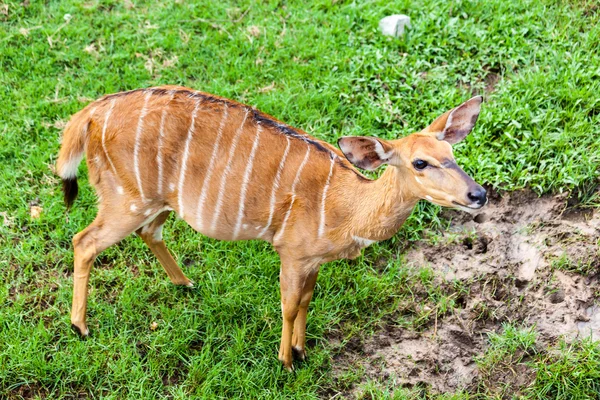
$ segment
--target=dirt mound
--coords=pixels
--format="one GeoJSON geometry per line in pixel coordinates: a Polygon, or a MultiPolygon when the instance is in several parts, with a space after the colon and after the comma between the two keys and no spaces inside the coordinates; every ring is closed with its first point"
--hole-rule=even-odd
{"type": "MultiPolygon", "coordinates": [[[[591,335],[595,339],[600,339],[600,307],[594,303],[600,295],[600,215],[591,209],[568,208],[566,195],[538,197],[527,190],[500,196],[494,193],[483,212],[475,216],[448,210],[443,215],[451,221],[447,231],[417,243],[407,253],[406,262],[417,267],[428,266],[434,270],[441,286],[456,280],[469,287],[468,294],[461,301],[460,307],[436,320],[422,332],[390,327],[365,340],[358,348],[341,348],[336,364],[338,372],[357,367],[364,368],[368,378],[382,382],[393,376],[397,383],[407,386],[423,385],[441,393],[475,385],[482,378],[472,357],[484,352],[487,332],[499,332],[503,322],[514,322],[528,326],[536,325],[539,344],[553,344],[561,334],[571,338],[591,335]]],[[[501,379],[517,389],[532,381],[533,374],[519,367],[501,379]]]]}

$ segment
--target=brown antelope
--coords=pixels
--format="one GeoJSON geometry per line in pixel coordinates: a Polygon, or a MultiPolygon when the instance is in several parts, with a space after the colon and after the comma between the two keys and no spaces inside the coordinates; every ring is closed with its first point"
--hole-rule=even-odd
{"type": "Polygon", "coordinates": [[[423,131],[393,141],[370,137],[342,137],[338,142],[340,150],[246,105],[183,87],[167,86],[106,95],[73,116],[65,130],[57,165],[58,174],[62,178],[66,204],[69,208],[77,195],[77,169],[85,150],[90,180],[99,197],[98,213],[94,221],[74,237],[74,287],[71,323],[81,335],[88,335],[86,320],[87,287],[92,263],[99,253],[135,231],[156,255],[173,284],[192,286],[162,241],[162,228],[170,212],[174,211],[196,230],[210,237],[225,240],[263,239],[273,244],[281,259],[280,282],[283,325],[278,359],[291,371],[293,354],[301,360],[305,357],[305,332],[307,313],[320,265],[328,261],[359,256],[361,249],[376,241],[388,239],[396,233],[421,198],[439,205],[470,211],[480,208],[486,203],[486,192],[455,163],[451,146],[467,136],[478,118],[482,97],[475,97],[442,115],[423,131]],[[383,164],[390,165],[378,180],[370,180],[351,165],[371,171],[383,164]]]}

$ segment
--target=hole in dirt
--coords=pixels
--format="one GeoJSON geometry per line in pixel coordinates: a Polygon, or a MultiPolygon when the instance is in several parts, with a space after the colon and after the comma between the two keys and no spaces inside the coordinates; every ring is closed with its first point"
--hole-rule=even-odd
{"type": "Polygon", "coordinates": [[[480,224],[486,222],[489,218],[485,213],[481,213],[481,214],[476,215],[473,220],[477,223],[480,224]]]}
{"type": "Polygon", "coordinates": [[[508,384],[515,387],[515,393],[530,383],[534,376],[529,368],[518,365],[499,372],[480,371],[473,358],[485,352],[488,332],[501,332],[503,323],[517,321],[524,326],[535,326],[539,345],[553,344],[560,335],[569,338],[591,336],[600,340],[600,307],[596,306],[600,289],[600,249],[596,246],[600,239],[600,217],[594,209],[575,208],[578,212],[568,211],[566,195],[540,197],[529,190],[500,194],[490,189],[489,202],[484,211],[475,217],[454,211],[442,211],[442,217],[449,220],[447,229],[451,235],[436,231],[430,236],[437,238],[435,243],[425,240],[413,243],[404,256],[408,264],[416,269],[426,267],[434,270],[436,286],[443,289],[445,296],[454,296],[454,307],[442,314],[431,313],[424,316],[420,311],[429,295],[426,288],[416,286],[411,289],[415,304],[405,304],[372,336],[351,338],[336,357],[334,375],[362,368],[365,372],[361,382],[343,390],[348,397],[359,397],[362,384],[368,380],[383,384],[390,379],[405,387],[423,387],[429,392],[438,393],[476,387],[483,382],[488,386],[508,384]],[[411,320],[417,317],[423,319],[415,329],[395,326],[393,320],[411,320]]]}
{"type": "Polygon", "coordinates": [[[473,248],[473,242],[472,238],[468,237],[463,239],[462,243],[465,249],[470,250],[474,249],[473,248]]]}

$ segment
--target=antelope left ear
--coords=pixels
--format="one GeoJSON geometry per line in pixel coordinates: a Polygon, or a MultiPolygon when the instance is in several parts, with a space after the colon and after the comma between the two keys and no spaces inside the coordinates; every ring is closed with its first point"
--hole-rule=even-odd
{"type": "Polygon", "coordinates": [[[338,145],[348,160],[357,167],[367,170],[373,170],[390,160],[393,155],[393,148],[391,144],[384,140],[372,137],[354,136],[356,137],[343,137],[338,140],[338,145]]]}
{"type": "Polygon", "coordinates": [[[449,113],[443,130],[435,136],[440,140],[444,140],[451,144],[457,143],[463,140],[472,130],[478,118],[480,111],[480,107],[483,100],[482,96],[476,96],[467,101],[454,109],[449,113]]]}

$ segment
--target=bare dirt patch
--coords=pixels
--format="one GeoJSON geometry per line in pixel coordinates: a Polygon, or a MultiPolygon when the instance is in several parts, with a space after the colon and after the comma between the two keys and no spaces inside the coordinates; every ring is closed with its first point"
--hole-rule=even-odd
{"type": "MultiPolygon", "coordinates": [[[[365,339],[359,345],[341,347],[334,365],[339,375],[353,368],[364,368],[366,379],[382,382],[392,378],[398,385],[423,387],[435,392],[448,392],[463,388],[472,389],[491,380],[511,389],[513,394],[533,381],[535,374],[521,363],[505,369],[500,377],[478,369],[474,357],[483,353],[487,344],[487,332],[501,332],[502,323],[509,322],[529,327],[533,325],[538,333],[538,347],[553,344],[561,335],[571,339],[590,335],[596,340],[600,339],[600,307],[597,302],[600,297],[600,216],[597,210],[572,207],[566,195],[539,197],[528,190],[502,195],[492,194],[489,205],[480,213],[474,216],[447,210],[444,215],[451,220],[449,229],[414,244],[407,253],[406,262],[416,267],[429,267],[435,271],[437,283],[442,286],[458,281],[469,291],[461,300],[458,307],[431,322],[421,332],[388,325],[373,336],[365,339]]],[[[346,394],[354,398],[359,391],[356,385],[346,394]]]]}

